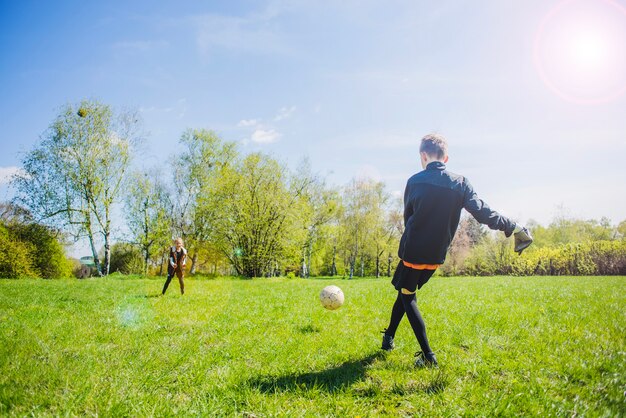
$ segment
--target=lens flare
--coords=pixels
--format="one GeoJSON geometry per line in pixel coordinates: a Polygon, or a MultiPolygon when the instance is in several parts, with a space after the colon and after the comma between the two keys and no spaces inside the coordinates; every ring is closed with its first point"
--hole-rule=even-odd
{"type": "Polygon", "coordinates": [[[539,75],[548,88],[565,100],[579,104],[600,104],[615,100],[626,93],[626,8],[611,0],[567,0],[561,2],[544,17],[535,36],[534,49],[534,61],[539,75]]]}

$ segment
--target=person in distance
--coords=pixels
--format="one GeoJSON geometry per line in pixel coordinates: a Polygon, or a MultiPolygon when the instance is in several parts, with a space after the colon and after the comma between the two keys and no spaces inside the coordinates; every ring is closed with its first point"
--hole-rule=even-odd
{"type": "Polygon", "coordinates": [[[164,295],[174,275],[177,276],[179,281],[181,294],[184,294],[184,270],[186,263],[187,251],[183,246],[183,241],[180,237],[175,239],[174,246],[170,247],[170,250],[168,262],[168,275],[161,294],[164,295]]]}

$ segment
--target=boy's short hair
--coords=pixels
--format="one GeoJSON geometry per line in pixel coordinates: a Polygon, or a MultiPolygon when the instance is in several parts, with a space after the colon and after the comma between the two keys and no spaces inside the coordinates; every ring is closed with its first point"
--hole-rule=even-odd
{"type": "Polygon", "coordinates": [[[448,154],[448,148],[447,141],[442,135],[436,134],[428,134],[422,138],[419,151],[425,153],[431,157],[439,159],[444,159],[448,154]]]}

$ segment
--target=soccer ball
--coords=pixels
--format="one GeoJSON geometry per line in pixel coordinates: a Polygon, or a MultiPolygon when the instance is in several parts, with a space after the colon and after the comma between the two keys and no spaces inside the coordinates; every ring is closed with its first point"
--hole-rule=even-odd
{"type": "Polygon", "coordinates": [[[331,310],[335,310],[342,306],[344,299],[344,294],[342,290],[338,287],[334,285],[330,285],[321,290],[320,297],[320,301],[324,308],[331,310]]]}

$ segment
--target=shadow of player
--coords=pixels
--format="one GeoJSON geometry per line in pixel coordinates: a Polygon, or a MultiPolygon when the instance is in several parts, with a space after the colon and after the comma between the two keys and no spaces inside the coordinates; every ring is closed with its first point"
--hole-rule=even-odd
{"type": "Polygon", "coordinates": [[[249,381],[249,385],[254,388],[258,388],[261,392],[268,393],[273,393],[277,391],[288,391],[296,389],[312,390],[310,389],[323,390],[329,392],[334,392],[347,387],[363,379],[367,367],[377,359],[384,357],[386,353],[381,352],[369,355],[361,359],[345,362],[335,367],[319,371],[299,374],[295,373],[282,376],[268,376],[262,377],[249,381]]]}

